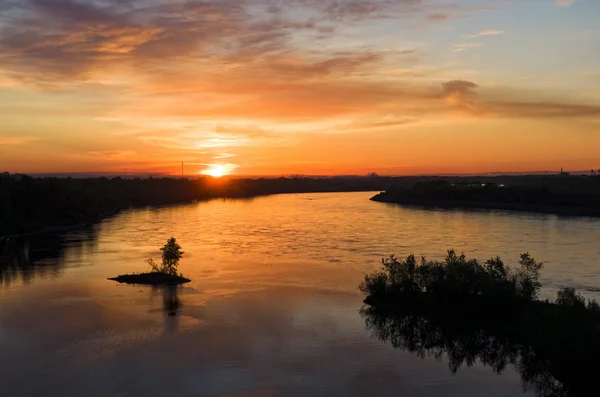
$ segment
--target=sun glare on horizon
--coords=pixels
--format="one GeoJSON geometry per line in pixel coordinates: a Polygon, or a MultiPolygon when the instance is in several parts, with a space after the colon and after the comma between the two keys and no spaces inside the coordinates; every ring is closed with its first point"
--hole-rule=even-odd
{"type": "Polygon", "coordinates": [[[228,175],[228,173],[225,167],[221,165],[211,165],[208,169],[201,171],[202,174],[210,176],[217,178],[224,177],[222,176],[228,175]]]}

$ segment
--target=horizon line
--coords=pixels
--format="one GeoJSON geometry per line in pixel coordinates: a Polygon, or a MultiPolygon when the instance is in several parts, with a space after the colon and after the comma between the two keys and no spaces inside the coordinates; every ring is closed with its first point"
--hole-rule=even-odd
{"type": "MultiPolygon", "coordinates": [[[[385,178],[416,177],[477,177],[520,176],[529,176],[559,175],[563,170],[538,170],[536,171],[500,171],[478,172],[471,173],[465,172],[457,172],[410,174],[380,174],[375,172],[363,174],[301,174],[297,173],[281,174],[235,174],[225,175],[221,178],[232,179],[259,178],[271,179],[269,178],[321,178],[352,177],[356,178],[379,177],[385,178]]],[[[199,179],[211,176],[200,174],[183,174],[152,172],[135,172],[124,174],[119,172],[101,171],[96,172],[92,171],[88,172],[46,172],[26,173],[5,171],[1,174],[20,175],[27,175],[35,178],[56,177],[92,178],[109,177],[134,178],[144,177],[148,178],[153,177],[199,179]]],[[[589,170],[583,170],[565,171],[565,173],[573,175],[588,175],[594,172],[600,175],[600,169],[591,169],[589,170]]]]}

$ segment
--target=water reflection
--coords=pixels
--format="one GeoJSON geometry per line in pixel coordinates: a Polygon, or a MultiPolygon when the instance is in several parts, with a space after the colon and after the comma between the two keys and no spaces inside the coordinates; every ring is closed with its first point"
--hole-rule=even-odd
{"type": "MultiPolygon", "coordinates": [[[[166,285],[162,286],[152,286],[150,298],[152,302],[156,296],[161,296],[161,304],[160,308],[151,309],[150,312],[160,312],[164,314],[164,326],[167,334],[172,334],[177,331],[179,324],[179,318],[183,305],[182,301],[179,295],[179,292],[182,286],[170,285],[166,285]]],[[[154,306],[151,301],[150,306],[154,306]]],[[[126,288],[131,288],[131,286],[127,286],[126,288]]]]}
{"type": "Polygon", "coordinates": [[[75,263],[92,250],[97,242],[97,229],[89,226],[70,233],[50,234],[52,233],[27,236],[21,236],[9,237],[4,240],[0,240],[0,285],[8,287],[18,282],[29,284],[37,278],[43,279],[47,277],[56,278],[61,275],[65,263],[75,263]]]}
{"type": "MultiPolygon", "coordinates": [[[[595,387],[595,361],[597,357],[597,338],[591,341],[586,329],[579,329],[589,324],[577,324],[568,329],[567,334],[571,335],[578,334],[581,338],[555,338],[548,343],[539,343],[534,339],[532,344],[520,343],[513,338],[520,333],[508,328],[505,322],[495,320],[474,318],[462,319],[446,314],[438,314],[409,309],[392,312],[370,307],[363,307],[360,312],[368,329],[372,332],[372,336],[382,341],[391,343],[393,347],[412,353],[422,358],[430,357],[438,360],[447,359],[450,371],[454,374],[463,366],[471,367],[479,362],[499,375],[511,364],[520,374],[524,390],[532,390],[539,396],[549,396],[566,397],[590,395],[595,387]]],[[[548,340],[545,335],[538,334],[539,339],[548,340]]],[[[596,330],[592,330],[592,335],[598,336],[596,330]]],[[[544,329],[534,330],[541,333],[544,329]]]]}
{"type": "Polygon", "coordinates": [[[177,316],[180,311],[181,311],[182,305],[181,301],[178,296],[178,287],[170,285],[168,286],[163,286],[161,287],[163,295],[163,309],[165,313],[169,316],[177,316]]]}

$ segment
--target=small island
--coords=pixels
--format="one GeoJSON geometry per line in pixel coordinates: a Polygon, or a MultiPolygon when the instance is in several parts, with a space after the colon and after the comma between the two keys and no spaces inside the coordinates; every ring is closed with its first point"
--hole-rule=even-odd
{"type": "Polygon", "coordinates": [[[537,395],[567,397],[588,395],[596,386],[596,364],[600,351],[600,305],[594,300],[586,300],[571,287],[560,288],[554,301],[538,299],[542,264],[527,253],[522,254],[517,268],[508,268],[498,256],[481,263],[450,250],[443,261],[417,260],[413,254],[402,260],[393,256],[382,261],[382,270],[366,275],[359,289],[366,295],[365,306],[361,311],[367,326],[378,339],[391,342],[394,347],[403,349],[423,357],[447,357],[450,369],[454,373],[465,363],[468,367],[479,361],[499,374],[511,363],[521,375],[524,385],[535,390],[537,395]]]}
{"type": "Polygon", "coordinates": [[[192,280],[179,276],[153,272],[148,273],[134,274],[126,275],[122,275],[112,278],[108,278],[108,280],[115,281],[120,282],[118,283],[145,285],[178,285],[190,282],[192,280]]]}
{"type": "Polygon", "coordinates": [[[113,278],[108,278],[108,280],[115,281],[121,283],[143,285],[178,285],[190,282],[191,280],[177,274],[177,269],[180,259],[184,253],[175,238],[170,238],[165,245],[161,248],[162,254],[162,263],[158,264],[151,258],[146,261],[151,266],[152,271],[147,273],[120,275],[113,278]]]}

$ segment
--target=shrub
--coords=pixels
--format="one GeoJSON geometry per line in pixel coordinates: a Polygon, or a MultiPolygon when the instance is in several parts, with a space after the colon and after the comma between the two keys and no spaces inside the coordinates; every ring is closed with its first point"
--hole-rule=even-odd
{"type": "Polygon", "coordinates": [[[382,259],[382,268],[378,271],[365,276],[365,280],[359,287],[362,292],[369,295],[375,295],[388,292],[401,293],[412,293],[425,292],[441,297],[463,297],[478,296],[493,299],[514,299],[518,298],[529,300],[537,298],[540,286],[539,279],[542,263],[538,263],[528,254],[521,255],[520,266],[514,274],[499,257],[491,258],[481,265],[476,259],[467,259],[464,254],[459,255],[453,250],[449,250],[443,261],[429,261],[423,256],[418,264],[414,255],[407,256],[405,260],[400,260],[393,255],[388,258],[382,259]]]}
{"type": "Polygon", "coordinates": [[[534,258],[531,257],[529,253],[522,254],[519,262],[520,266],[516,271],[514,278],[517,288],[517,292],[519,296],[528,301],[532,301],[537,299],[541,285],[539,281],[541,268],[543,267],[543,262],[536,262],[534,258]]]}
{"type": "MultiPolygon", "coordinates": [[[[564,287],[558,291],[557,296],[555,303],[561,306],[572,308],[584,309],[586,308],[586,304],[585,300],[580,294],[576,293],[575,289],[571,287],[564,287]]],[[[593,306],[592,302],[594,302],[597,307],[598,303],[594,301],[590,301],[589,305],[593,306]]]]}
{"type": "Polygon", "coordinates": [[[600,304],[595,300],[588,300],[587,307],[588,310],[595,313],[600,313],[600,304]]]}
{"type": "Polygon", "coordinates": [[[371,274],[365,275],[365,280],[361,283],[359,287],[360,291],[367,295],[380,295],[387,292],[388,278],[387,274],[383,272],[375,272],[371,274]]]}

